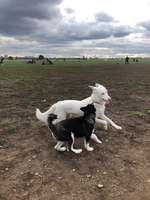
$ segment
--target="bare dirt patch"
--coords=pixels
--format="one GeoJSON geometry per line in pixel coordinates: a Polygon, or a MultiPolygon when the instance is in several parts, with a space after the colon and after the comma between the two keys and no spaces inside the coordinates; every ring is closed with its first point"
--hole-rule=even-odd
{"type": "MultiPolygon", "coordinates": [[[[0,183],[0,200],[97,200],[101,199],[106,200],[133,200],[150,199],[150,97],[150,67],[147,65],[106,65],[99,64],[96,66],[71,68],[51,67],[30,70],[28,72],[32,79],[9,79],[0,81],[0,183]],[[97,127],[96,132],[103,142],[102,146],[92,142],[95,150],[91,152],[84,151],[79,155],[69,152],[60,153],[55,151],[53,147],[55,143],[45,126],[38,121],[35,117],[35,108],[38,107],[43,111],[47,110],[50,105],[58,100],[68,99],[82,99],[90,95],[90,90],[87,86],[96,82],[104,84],[108,89],[113,100],[112,104],[108,106],[106,112],[108,116],[123,127],[123,130],[119,132],[110,127],[107,132],[97,127]],[[97,184],[101,184],[105,187],[99,188],[97,184]]],[[[75,145],[83,147],[83,140],[77,140],[75,145]]],[[[22,74],[21,71],[18,76],[22,74]]]]}

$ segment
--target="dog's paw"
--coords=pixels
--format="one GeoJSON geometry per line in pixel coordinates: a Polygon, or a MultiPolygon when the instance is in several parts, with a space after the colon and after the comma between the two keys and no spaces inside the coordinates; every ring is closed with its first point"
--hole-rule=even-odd
{"type": "Polygon", "coordinates": [[[122,127],[117,125],[117,126],[114,127],[118,130],[122,130],[122,127]]]}
{"type": "Polygon", "coordinates": [[[65,147],[61,147],[57,150],[63,152],[67,150],[67,148],[65,147]]]}
{"type": "Polygon", "coordinates": [[[100,144],[102,144],[102,141],[98,139],[98,138],[94,133],[91,135],[91,139],[100,144]]]}
{"type": "Polygon", "coordinates": [[[102,141],[98,139],[96,142],[100,144],[102,144],[102,141]]]}
{"type": "Polygon", "coordinates": [[[58,144],[57,143],[54,147],[55,150],[57,150],[57,148],[58,144]]]}
{"type": "Polygon", "coordinates": [[[87,146],[86,149],[88,151],[93,151],[95,149],[93,147],[87,146]]]}
{"type": "Polygon", "coordinates": [[[82,151],[82,149],[72,149],[73,152],[77,154],[80,154],[82,151]]]}
{"type": "Polygon", "coordinates": [[[85,144],[85,149],[88,151],[93,151],[94,149],[94,148],[89,146],[89,144],[85,144]]]}
{"type": "Polygon", "coordinates": [[[58,151],[63,152],[67,150],[67,148],[65,147],[59,147],[55,146],[54,148],[58,151]]]}

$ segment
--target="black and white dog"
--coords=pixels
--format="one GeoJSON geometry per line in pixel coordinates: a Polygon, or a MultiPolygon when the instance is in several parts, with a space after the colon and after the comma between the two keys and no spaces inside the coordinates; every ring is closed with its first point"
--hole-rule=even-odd
{"type": "Polygon", "coordinates": [[[48,119],[48,127],[57,141],[57,144],[55,145],[55,149],[59,151],[71,150],[72,151],[75,153],[81,153],[82,151],[82,149],[76,149],[73,147],[74,143],[74,138],[77,137],[84,137],[84,145],[86,150],[88,151],[92,151],[94,150],[93,147],[90,147],[89,144],[92,133],[94,131],[96,112],[96,110],[93,104],[89,104],[85,107],[81,107],[80,110],[83,111],[84,115],[81,117],[79,117],[67,119],[57,123],[58,124],[53,124],[53,120],[57,119],[57,115],[53,114],[49,114],[48,119]],[[66,144],[66,146],[62,146],[65,144],[66,144]]]}
{"type": "MultiPolygon", "coordinates": [[[[105,115],[105,110],[106,104],[108,104],[111,99],[106,88],[104,86],[97,83],[96,82],[95,86],[88,86],[92,89],[92,93],[89,97],[82,100],[67,100],[59,101],[51,106],[47,111],[42,113],[37,107],[36,112],[36,116],[40,121],[45,123],[47,126],[48,118],[49,114],[53,113],[53,114],[57,115],[57,120],[56,118],[53,122],[53,124],[56,124],[61,121],[67,119],[67,117],[71,118],[74,116],[79,116],[77,117],[83,116],[83,112],[79,109],[82,107],[84,107],[90,104],[94,103],[96,110],[96,124],[103,124],[105,129],[106,129],[107,131],[109,123],[111,125],[118,130],[122,130],[122,127],[113,122],[112,120],[105,115]]],[[[93,131],[91,138],[92,139],[96,141],[97,143],[101,143],[101,142],[98,138],[94,132],[93,131]]]]}

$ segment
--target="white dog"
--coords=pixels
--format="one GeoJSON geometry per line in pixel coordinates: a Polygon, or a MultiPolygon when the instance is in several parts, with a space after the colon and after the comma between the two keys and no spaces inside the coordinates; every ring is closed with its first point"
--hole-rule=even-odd
{"type": "MultiPolygon", "coordinates": [[[[58,118],[54,121],[54,125],[55,124],[67,118],[69,114],[69,117],[78,116],[83,116],[83,112],[79,109],[82,107],[84,107],[88,105],[89,104],[94,103],[94,104],[96,108],[96,123],[100,124],[104,124],[103,125],[106,131],[108,128],[108,124],[112,125],[112,126],[118,130],[121,130],[122,128],[123,127],[119,126],[116,124],[104,114],[105,112],[105,105],[108,104],[111,99],[111,98],[108,94],[108,93],[107,89],[103,86],[99,84],[96,83],[95,86],[88,86],[92,89],[92,93],[91,96],[85,99],[81,100],[69,100],[59,101],[51,106],[46,112],[42,113],[40,111],[37,107],[36,112],[36,116],[39,120],[43,122],[47,125],[47,120],[50,113],[56,114],[58,118]]],[[[93,132],[91,139],[95,140],[96,142],[101,143],[101,142],[93,132]]]]}

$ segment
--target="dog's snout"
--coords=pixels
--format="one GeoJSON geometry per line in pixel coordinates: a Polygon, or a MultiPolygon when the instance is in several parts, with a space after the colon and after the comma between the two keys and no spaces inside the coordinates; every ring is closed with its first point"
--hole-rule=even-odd
{"type": "Polygon", "coordinates": [[[107,94],[106,99],[109,101],[111,101],[111,97],[107,94]]]}
{"type": "Polygon", "coordinates": [[[110,96],[109,95],[106,103],[107,104],[108,104],[112,102],[112,100],[110,96]]]}

